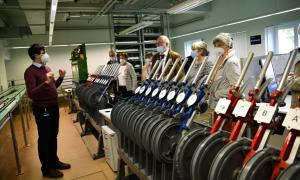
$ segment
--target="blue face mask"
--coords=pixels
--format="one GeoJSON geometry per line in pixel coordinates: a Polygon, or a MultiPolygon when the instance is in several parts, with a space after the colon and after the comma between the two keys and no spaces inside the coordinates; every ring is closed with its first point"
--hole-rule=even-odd
{"type": "Polygon", "coordinates": [[[191,57],[194,58],[197,56],[197,51],[193,50],[191,53],[191,57]]]}
{"type": "Polygon", "coordinates": [[[165,51],[166,49],[162,46],[158,46],[157,48],[157,52],[160,53],[166,52],[165,51]]]}

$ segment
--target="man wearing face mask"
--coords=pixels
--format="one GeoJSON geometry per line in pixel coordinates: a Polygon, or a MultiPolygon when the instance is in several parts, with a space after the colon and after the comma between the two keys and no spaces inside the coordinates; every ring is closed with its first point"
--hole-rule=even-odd
{"type": "Polygon", "coordinates": [[[54,74],[51,70],[46,64],[49,60],[49,56],[46,52],[44,47],[38,44],[33,44],[28,50],[28,54],[32,60],[32,64],[25,70],[24,76],[27,92],[32,101],[32,107],[36,122],[38,131],[38,152],[40,161],[42,165],[41,169],[43,176],[51,178],[59,178],[63,176],[63,173],[58,170],[68,169],[71,167],[70,164],[64,163],[60,161],[57,155],[57,138],[59,126],[59,116],[58,97],[56,89],[60,86],[66,73],[65,70],[59,69],[59,77],[56,81],[54,78],[54,74]]]}
{"type": "Polygon", "coordinates": [[[114,50],[110,50],[109,52],[109,56],[110,60],[106,63],[108,64],[119,63],[117,58],[116,53],[114,50]]]}
{"type": "Polygon", "coordinates": [[[137,77],[133,67],[132,64],[128,63],[128,56],[126,53],[122,53],[121,55],[120,53],[120,65],[118,79],[118,91],[122,97],[127,97],[133,95],[134,90],[136,89],[137,83],[137,77]]]}
{"type": "Polygon", "coordinates": [[[228,95],[228,89],[229,87],[233,87],[236,83],[237,82],[241,72],[241,67],[239,58],[235,55],[235,51],[233,47],[232,39],[229,33],[220,33],[213,39],[214,51],[214,52],[218,58],[217,71],[213,78],[214,80],[212,83],[210,90],[209,101],[209,106],[212,113],[217,103],[220,98],[226,98],[228,95]]]}
{"type": "MultiPolygon", "coordinates": [[[[176,52],[171,50],[170,47],[170,41],[168,37],[164,35],[160,36],[159,36],[156,41],[157,51],[158,53],[153,56],[152,61],[152,66],[157,62],[155,61],[160,61],[161,64],[162,62],[162,67],[160,71],[158,72],[162,72],[162,69],[166,67],[165,66],[168,60],[171,60],[172,62],[168,68],[166,72],[169,72],[171,68],[174,64],[177,58],[180,58],[180,54],[179,54],[176,52]]],[[[171,77],[171,79],[175,77],[179,70],[182,62],[180,61],[177,65],[171,77]]],[[[180,76],[179,80],[181,80],[183,78],[184,74],[184,72],[179,72],[181,73],[180,76]]],[[[161,73],[158,73],[158,77],[160,74],[161,73]]]]}
{"type": "Polygon", "coordinates": [[[151,70],[152,63],[152,59],[153,55],[152,53],[147,53],[145,56],[145,63],[142,69],[142,71],[141,80],[143,81],[148,77],[151,70]]]}

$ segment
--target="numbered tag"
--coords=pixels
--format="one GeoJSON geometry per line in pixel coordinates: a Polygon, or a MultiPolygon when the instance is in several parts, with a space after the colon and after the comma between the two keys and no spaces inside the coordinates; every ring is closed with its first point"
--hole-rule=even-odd
{"type": "Polygon", "coordinates": [[[255,120],[259,123],[267,123],[267,124],[271,123],[272,120],[275,114],[276,110],[277,109],[273,106],[269,106],[268,104],[264,104],[266,105],[261,105],[258,110],[254,118],[254,120],[255,120]]]}
{"type": "Polygon", "coordinates": [[[176,94],[177,93],[173,90],[174,91],[169,92],[167,98],[168,101],[172,100],[175,96],[176,94]]]}
{"type": "Polygon", "coordinates": [[[197,100],[197,94],[193,94],[188,98],[187,105],[190,106],[194,105],[194,104],[197,100]]]}
{"type": "Polygon", "coordinates": [[[135,94],[139,93],[139,92],[141,88],[140,86],[136,88],[135,93],[135,94]]]}
{"type": "Polygon", "coordinates": [[[143,88],[141,88],[139,93],[141,94],[145,91],[146,87],[145,85],[143,86],[141,87],[143,88]]]}
{"type": "Polygon", "coordinates": [[[239,100],[232,114],[236,116],[234,117],[246,117],[247,114],[251,106],[251,102],[244,100],[239,100]]]}
{"type": "Polygon", "coordinates": [[[290,109],[287,113],[285,118],[283,122],[283,126],[290,130],[290,129],[299,130],[300,132],[300,109],[298,108],[294,109],[290,109]]]}
{"type": "Polygon", "coordinates": [[[178,104],[182,102],[183,102],[183,101],[185,98],[185,94],[186,93],[182,92],[177,96],[176,101],[178,104]]]}
{"type": "Polygon", "coordinates": [[[216,106],[215,111],[217,114],[226,114],[227,111],[230,105],[231,101],[225,98],[221,98],[221,100],[220,98],[216,106]]]}
{"type": "Polygon", "coordinates": [[[152,97],[154,97],[158,94],[159,90],[159,88],[156,88],[152,93],[152,97]]]}
{"type": "Polygon", "coordinates": [[[159,99],[163,99],[166,95],[167,94],[167,90],[165,89],[164,89],[160,92],[159,97],[159,99]]]}
{"type": "Polygon", "coordinates": [[[146,91],[146,94],[144,95],[148,96],[150,93],[152,89],[151,87],[148,87],[146,91]]]}

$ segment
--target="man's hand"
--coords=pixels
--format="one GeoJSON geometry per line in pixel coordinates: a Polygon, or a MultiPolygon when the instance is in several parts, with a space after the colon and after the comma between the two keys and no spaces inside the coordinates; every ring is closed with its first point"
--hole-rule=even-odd
{"type": "Polygon", "coordinates": [[[47,76],[47,80],[45,82],[48,84],[52,81],[54,80],[54,73],[53,72],[49,72],[45,75],[47,76]]]}
{"type": "Polygon", "coordinates": [[[64,78],[66,73],[67,72],[63,69],[59,69],[59,76],[62,78],[64,78]]]}

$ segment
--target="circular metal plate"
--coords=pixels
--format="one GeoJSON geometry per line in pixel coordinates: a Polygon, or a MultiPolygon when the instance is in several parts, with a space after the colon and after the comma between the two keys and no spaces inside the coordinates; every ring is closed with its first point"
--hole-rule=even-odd
{"type": "Polygon", "coordinates": [[[191,179],[190,172],[190,166],[193,154],[194,154],[195,150],[199,144],[199,143],[203,141],[203,139],[208,136],[206,135],[209,133],[207,129],[197,128],[188,132],[185,136],[181,138],[177,146],[174,157],[174,164],[176,168],[177,172],[181,178],[186,179],[191,179]]]}
{"type": "Polygon", "coordinates": [[[194,105],[194,104],[197,100],[197,94],[193,94],[188,98],[187,105],[190,106],[194,105]]]}
{"type": "Polygon", "coordinates": [[[140,89],[139,94],[141,94],[146,90],[146,86],[144,84],[140,89]]]}
{"type": "Polygon", "coordinates": [[[270,179],[274,168],[276,163],[275,158],[279,155],[280,151],[273,148],[267,147],[269,148],[266,148],[256,152],[247,162],[243,167],[240,174],[239,179],[243,180],[247,180],[266,179],[270,179]]]}
{"type": "Polygon", "coordinates": [[[206,179],[204,180],[208,179],[208,175],[212,162],[216,155],[220,150],[223,147],[228,143],[229,133],[229,132],[224,131],[220,131],[216,133],[209,136],[203,141],[200,143],[195,152],[192,158],[191,169],[191,173],[192,179],[199,180],[206,179]]]}
{"type": "Polygon", "coordinates": [[[169,91],[167,98],[168,101],[172,100],[175,96],[176,94],[175,90],[174,90],[170,92],[169,91]]]}
{"type": "Polygon", "coordinates": [[[277,180],[293,180],[300,179],[300,163],[298,162],[296,163],[294,163],[290,165],[284,170],[282,172],[278,177],[277,180]]]}
{"type": "Polygon", "coordinates": [[[136,88],[135,93],[135,94],[139,93],[139,92],[141,88],[141,86],[140,86],[136,88]]]}
{"type": "Polygon", "coordinates": [[[145,94],[147,97],[149,95],[152,89],[151,87],[148,87],[145,94]]]}
{"type": "Polygon", "coordinates": [[[156,88],[152,93],[152,97],[154,97],[158,94],[159,90],[159,88],[156,88]]]}
{"type": "Polygon", "coordinates": [[[177,122],[172,122],[163,126],[160,130],[156,135],[158,137],[159,137],[155,143],[154,141],[155,146],[154,147],[154,155],[155,157],[163,162],[168,163],[172,163],[173,161],[173,156],[180,137],[181,135],[180,127],[181,123],[177,122]]]}
{"type": "Polygon", "coordinates": [[[159,99],[163,99],[166,95],[167,94],[167,90],[165,89],[164,89],[160,92],[159,97],[159,99]]]}
{"type": "Polygon", "coordinates": [[[242,138],[242,139],[233,142],[226,145],[225,146],[217,155],[214,160],[210,169],[209,175],[209,179],[220,180],[228,180],[237,179],[240,169],[242,168],[244,159],[246,155],[249,151],[251,147],[251,140],[246,138],[242,138]]]}
{"type": "Polygon", "coordinates": [[[185,92],[181,92],[177,97],[176,100],[177,104],[181,103],[181,101],[182,103],[185,98],[185,92]]]}

